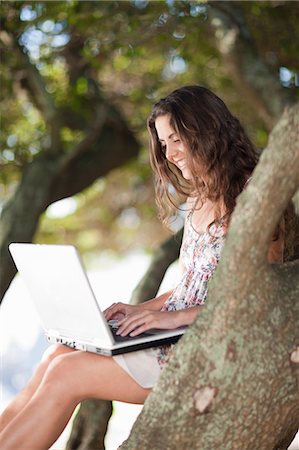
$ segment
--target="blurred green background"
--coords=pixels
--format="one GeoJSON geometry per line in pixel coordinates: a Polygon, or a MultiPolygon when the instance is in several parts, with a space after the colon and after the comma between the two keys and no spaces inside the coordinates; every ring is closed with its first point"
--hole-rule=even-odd
{"type": "Polygon", "coordinates": [[[155,206],[152,173],[149,165],[146,120],[154,102],[183,84],[202,84],[216,92],[240,119],[257,147],[265,146],[269,132],[285,106],[298,98],[298,55],[299,13],[298,2],[275,1],[225,2],[171,1],[137,1],[7,1],[1,3],[1,136],[0,205],[2,212],[1,247],[13,240],[53,243],[74,243],[85,254],[101,251],[114,252],[121,255],[133,250],[153,251],[169,233],[160,224],[155,206]]]}

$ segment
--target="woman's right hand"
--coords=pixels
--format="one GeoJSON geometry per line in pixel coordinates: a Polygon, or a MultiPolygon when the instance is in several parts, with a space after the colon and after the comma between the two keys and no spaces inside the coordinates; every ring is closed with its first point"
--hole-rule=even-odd
{"type": "Polygon", "coordinates": [[[127,316],[129,314],[130,314],[137,309],[139,305],[133,305],[127,304],[120,302],[116,303],[114,303],[104,311],[104,314],[107,321],[112,320],[120,320],[127,316]]]}

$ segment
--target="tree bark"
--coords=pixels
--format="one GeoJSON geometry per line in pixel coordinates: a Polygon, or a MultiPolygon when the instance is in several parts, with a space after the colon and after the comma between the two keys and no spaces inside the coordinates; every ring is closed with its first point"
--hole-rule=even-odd
{"type": "Polygon", "coordinates": [[[248,102],[264,122],[269,131],[272,129],[276,121],[282,113],[285,106],[294,103],[294,99],[290,91],[282,87],[279,81],[278,74],[273,74],[266,62],[257,52],[254,40],[247,25],[242,8],[234,2],[213,1],[209,3],[209,16],[211,25],[214,30],[215,42],[221,56],[224,66],[240,91],[245,95],[248,102]]]}
{"type": "Polygon", "coordinates": [[[286,111],[272,133],[269,142],[254,173],[252,181],[238,199],[219,266],[209,287],[208,301],[194,323],[174,348],[169,364],[163,371],[157,384],[146,401],[142,412],[134,425],[128,440],[121,446],[121,450],[162,448],[166,450],[188,448],[206,450],[215,449],[270,450],[286,448],[293,439],[299,424],[299,334],[299,261],[278,265],[267,264],[267,251],[274,230],[283,211],[299,186],[299,105],[286,111]]]}
{"type": "Polygon", "coordinates": [[[67,443],[66,450],[89,450],[93,449],[104,450],[105,448],[104,442],[109,420],[112,414],[112,404],[110,401],[94,400],[83,401],[78,412],[78,413],[74,421],[71,435],[67,443]]]}

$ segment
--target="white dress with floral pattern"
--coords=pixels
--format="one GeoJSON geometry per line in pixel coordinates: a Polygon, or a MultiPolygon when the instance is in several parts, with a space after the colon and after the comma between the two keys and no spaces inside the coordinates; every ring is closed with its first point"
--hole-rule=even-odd
{"type": "MultiPolygon", "coordinates": [[[[186,218],[184,238],[180,254],[180,258],[186,270],[185,271],[179,283],[165,302],[161,310],[164,311],[173,311],[187,308],[198,305],[202,305],[206,302],[208,287],[208,283],[216,268],[220,258],[220,254],[225,241],[225,225],[223,220],[218,224],[213,224],[208,232],[200,234],[192,227],[190,216],[186,218]]],[[[165,345],[165,346],[137,351],[120,355],[113,356],[114,361],[119,365],[139,384],[144,388],[148,388],[152,387],[158,378],[162,369],[168,361],[173,345],[165,345]]]]}
{"type": "MultiPolygon", "coordinates": [[[[181,280],[170,296],[165,302],[161,310],[164,311],[172,311],[184,309],[194,306],[203,305],[206,301],[208,289],[208,283],[216,269],[225,240],[226,229],[224,221],[220,220],[218,224],[214,223],[207,232],[200,234],[193,227],[191,221],[191,214],[186,218],[185,229],[185,233],[183,242],[180,253],[180,258],[184,266],[185,270],[181,280]]],[[[168,360],[172,346],[168,345],[156,349],[158,362],[162,367],[168,360]]]]}

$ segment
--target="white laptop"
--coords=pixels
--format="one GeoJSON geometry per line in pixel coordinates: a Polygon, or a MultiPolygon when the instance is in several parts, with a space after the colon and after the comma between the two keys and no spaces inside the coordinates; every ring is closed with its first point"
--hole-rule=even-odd
{"type": "Polygon", "coordinates": [[[63,344],[79,350],[83,350],[105,355],[114,355],[176,342],[185,331],[185,327],[172,330],[152,330],[135,337],[126,336],[126,337],[117,336],[113,326],[109,326],[94,294],[76,248],[70,245],[55,245],[12,243],[9,248],[17,268],[25,284],[34,303],[49,342],[63,344]]]}

